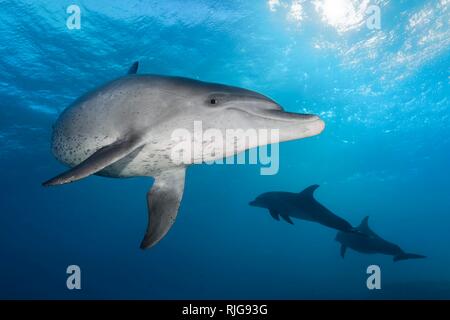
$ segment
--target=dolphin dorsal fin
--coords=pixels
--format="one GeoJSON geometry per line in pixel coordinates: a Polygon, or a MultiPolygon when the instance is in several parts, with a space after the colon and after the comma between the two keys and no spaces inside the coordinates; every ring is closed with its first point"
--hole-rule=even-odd
{"type": "Polygon", "coordinates": [[[370,237],[375,238],[380,238],[369,226],[368,222],[369,216],[365,216],[367,217],[364,217],[357,229],[364,234],[370,237]]]}
{"type": "Polygon", "coordinates": [[[308,187],[299,193],[299,196],[304,197],[310,198],[314,198],[314,194],[315,190],[320,186],[316,184],[308,187]]]}
{"type": "Polygon", "coordinates": [[[137,61],[135,61],[131,66],[128,71],[127,73],[128,75],[135,74],[137,73],[139,65],[139,62],[137,61]]]}
{"type": "Polygon", "coordinates": [[[360,224],[358,228],[359,229],[364,232],[365,231],[370,231],[370,229],[368,223],[369,216],[365,216],[367,217],[364,217],[360,224]]]}

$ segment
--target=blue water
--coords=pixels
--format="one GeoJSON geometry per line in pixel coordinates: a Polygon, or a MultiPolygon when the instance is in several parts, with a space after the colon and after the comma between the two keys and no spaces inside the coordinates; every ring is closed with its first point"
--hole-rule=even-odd
{"type": "Polygon", "coordinates": [[[1,177],[0,210],[0,298],[128,298],[159,299],[250,298],[254,299],[367,298],[450,298],[450,139],[449,97],[450,45],[450,4],[448,0],[360,1],[209,1],[205,0],[123,1],[59,1],[3,0],[0,4],[0,157],[1,177]],[[93,176],[72,184],[53,188],[41,188],[41,183],[66,169],[50,153],[51,128],[59,113],[84,92],[125,73],[135,59],[141,62],[140,72],[183,76],[244,87],[266,94],[280,103],[287,111],[317,113],[326,121],[326,129],[320,136],[280,144],[280,173],[262,177],[258,165],[196,165],[188,168],[184,197],[178,217],[168,235],[155,247],[144,252],[138,248],[147,224],[146,193],[152,182],[151,178],[111,179],[93,176]],[[334,239],[336,231],[297,219],[294,226],[273,220],[266,210],[248,206],[248,202],[263,191],[299,191],[312,184],[321,184],[315,195],[323,204],[355,225],[369,214],[371,227],[383,237],[402,246],[407,251],[426,255],[428,259],[392,262],[392,256],[364,255],[349,250],[344,260],[339,255],[339,245],[334,239]],[[366,289],[366,268],[373,263],[381,267],[383,288],[376,292],[366,289]],[[368,29],[367,16],[358,9],[368,2],[381,8],[381,29],[368,29]],[[82,291],[66,289],[66,268],[73,263],[82,269],[82,291]],[[66,7],[76,3],[81,9],[81,29],[68,30],[66,7]]]}

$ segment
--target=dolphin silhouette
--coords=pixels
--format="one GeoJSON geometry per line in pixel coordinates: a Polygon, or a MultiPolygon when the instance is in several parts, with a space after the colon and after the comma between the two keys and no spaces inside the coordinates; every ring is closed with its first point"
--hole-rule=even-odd
{"type": "Polygon", "coordinates": [[[406,253],[397,245],[383,239],[370,229],[368,222],[369,217],[365,217],[357,228],[362,234],[367,235],[364,237],[357,235],[340,232],[337,233],[335,240],[341,243],[340,255],[344,258],[347,247],[361,253],[372,254],[378,253],[388,255],[392,255],[394,261],[413,259],[426,258],[425,256],[416,254],[406,253]]]}
{"type": "Polygon", "coordinates": [[[349,222],[333,213],[314,198],[314,193],[320,185],[311,185],[299,193],[283,192],[269,192],[261,194],[254,200],[249,203],[252,206],[264,208],[268,209],[270,214],[275,220],[279,220],[279,216],[288,223],[293,224],[291,217],[295,218],[319,223],[328,227],[346,232],[352,232],[359,233],[356,229],[352,227],[349,222]]]}
{"type": "MultiPolygon", "coordinates": [[[[98,175],[117,178],[144,176],[154,177],[155,181],[147,196],[149,222],[145,236],[141,244],[141,248],[150,248],[162,239],[175,221],[184,189],[185,171],[187,166],[198,162],[199,159],[208,161],[230,156],[251,148],[267,144],[267,141],[252,141],[248,143],[235,143],[237,148],[227,148],[225,154],[214,154],[210,152],[211,148],[222,148],[218,141],[209,141],[204,148],[195,149],[185,162],[174,161],[172,152],[178,142],[171,138],[175,130],[183,128],[193,132],[194,122],[201,121],[205,130],[211,128],[219,131],[225,136],[226,129],[279,129],[279,142],[304,138],[319,134],[324,128],[324,122],[316,115],[290,113],[285,111],[273,100],[256,92],[236,87],[199,81],[187,78],[156,75],[137,75],[138,61],[130,67],[127,75],[107,83],[80,97],[61,114],[54,125],[52,140],[52,152],[57,159],[71,169],[43,183],[44,186],[58,185],[76,181],[91,175],[98,175]]],[[[191,134],[192,144],[196,138],[195,134],[191,134]]]]}

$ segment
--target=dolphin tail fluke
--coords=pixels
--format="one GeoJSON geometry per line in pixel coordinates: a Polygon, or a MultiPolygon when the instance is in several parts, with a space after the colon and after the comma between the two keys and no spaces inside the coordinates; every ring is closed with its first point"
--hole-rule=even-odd
{"type": "Polygon", "coordinates": [[[140,248],[145,249],[152,247],[162,239],[167,233],[175,221],[183,194],[184,188],[185,172],[186,168],[182,167],[162,172],[161,174],[155,177],[155,182],[151,189],[147,194],[148,214],[148,225],[146,233],[141,243],[140,248]]]}
{"type": "Polygon", "coordinates": [[[420,259],[425,258],[427,257],[422,255],[416,254],[407,253],[404,253],[397,255],[393,257],[394,262],[403,260],[412,259],[420,259]]]}

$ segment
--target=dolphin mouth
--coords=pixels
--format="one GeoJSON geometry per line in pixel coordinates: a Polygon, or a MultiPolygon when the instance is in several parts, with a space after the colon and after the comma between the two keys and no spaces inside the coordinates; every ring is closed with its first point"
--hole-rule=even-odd
{"type": "Polygon", "coordinates": [[[234,110],[246,113],[253,116],[270,120],[289,122],[294,122],[300,120],[304,123],[313,122],[318,121],[318,120],[322,121],[319,116],[311,114],[303,114],[287,112],[282,110],[276,109],[259,109],[255,110],[249,109],[241,109],[232,107],[230,110],[234,110]]]}
{"type": "Polygon", "coordinates": [[[265,121],[273,121],[272,126],[275,127],[277,126],[276,122],[282,128],[294,128],[296,127],[303,128],[303,133],[301,137],[305,137],[317,135],[321,133],[325,129],[325,124],[323,120],[318,116],[313,114],[303,114],[287,112],[279,109],[274,109],[272,108],[268,109],[258,108],[260,109],[253,108],[243,109],[231,107],[230,110],[235,110],[239,112],[245,113],[251,116],[256,117],[265,121]]]}

